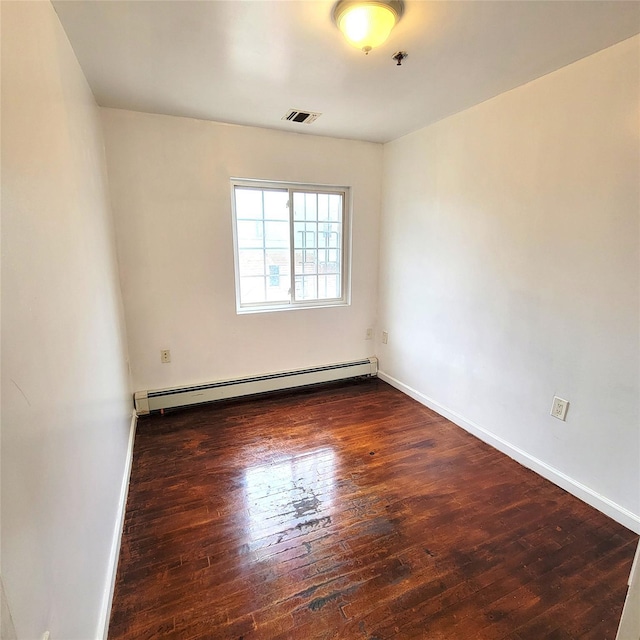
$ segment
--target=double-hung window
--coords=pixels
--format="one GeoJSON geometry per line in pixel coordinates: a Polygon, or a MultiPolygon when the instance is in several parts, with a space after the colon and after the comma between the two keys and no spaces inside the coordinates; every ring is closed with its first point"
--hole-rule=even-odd
{"type": "Polygon", "coordinates": [[[319,306],[343,305],[348,303],[348,188],[319,186],[240,180],[232,180],[232,190],[236,283],[236,305],[238,313],[319,306]]]}

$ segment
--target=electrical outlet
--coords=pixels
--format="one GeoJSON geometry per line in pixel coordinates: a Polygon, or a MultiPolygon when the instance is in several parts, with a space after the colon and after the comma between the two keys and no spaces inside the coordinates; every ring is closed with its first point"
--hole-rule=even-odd
{"type": "Polygon", "coordinates": [[[170,363],[171,359],[170,350],[166,349],[168,350],[161,350],[160,353],[161,363],[170,363]]]}
{"type": "Polygon", "coordinates": [[[388,333],[387,331],[383,331],[382,334],[382,342],[383,344],[387,344],[388,342],[388,333]]]}
{"type": "Polygon", "coordinates": [[[42,636],[42,639],[40,640],[49,640],[50,636],[50,632],[49,631],[45,631],[42,636]]]}
{"type": "Polygon", "coordinates": [[[374,339],[373,338],[373,329],[371,328],[367,328],[366,332],[366,336],[365,339],[368,340],[374,339]]]}
{"type": "Polygon", "coordinates": [[[554,395],[552,407],[550,412],[552,416],[560,420],[565,421],[568,408],[569,402],[554,395]]]}

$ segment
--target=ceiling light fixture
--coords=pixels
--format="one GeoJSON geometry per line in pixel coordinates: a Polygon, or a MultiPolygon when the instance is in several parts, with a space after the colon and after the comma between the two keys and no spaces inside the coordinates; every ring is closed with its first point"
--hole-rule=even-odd
{"type": "Polygon", "coordinates": [[[343,33],[347,41],[367,54],[374,48],[384,43],[392,30],[403,14],[404,6],[402,0],[339,0],[333,10],[333,17],[337,26],[343,33]]]}

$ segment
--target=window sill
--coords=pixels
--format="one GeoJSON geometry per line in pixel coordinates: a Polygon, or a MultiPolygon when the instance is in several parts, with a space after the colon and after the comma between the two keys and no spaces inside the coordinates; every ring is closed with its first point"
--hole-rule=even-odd
{"type": "Polygon", "coordinates": [[[290,305],[283,305],[271,306],[267,305],[255,307],[236,308],[236,314],[239,315],[266,313],[301,310],[322,309],[350,306],[350,302],[342,300],[340,301],[329,301],[311,302],[307,304],[301,303],[290,305]]]}

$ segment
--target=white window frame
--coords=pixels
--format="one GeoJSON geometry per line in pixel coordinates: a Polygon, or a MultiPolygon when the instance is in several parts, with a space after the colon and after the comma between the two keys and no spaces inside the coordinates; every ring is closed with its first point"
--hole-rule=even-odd
{"type": "Polygon", "coordinates": [[[298,309],[306,309],[345,306],[350,305],[351,283],[351,187],[238,178],[231,178],[231,204],[233,236],[236,314],[258,313],[298,309]],[[244,188],[284,190],[289,191],[289,220],[290,242],[289,246],[290,260],[290,296],[288,302],[241,303],[239,252],[238,241],[235,191],[236,187],[244,188]],[[340,298],[295,301],[294,245],[294,221],[291,205],[294,192],[325,194],[341,194],[343,203],[341,244],[340,248],[341,262],[340,281],[342,294],[340,298]]]}

